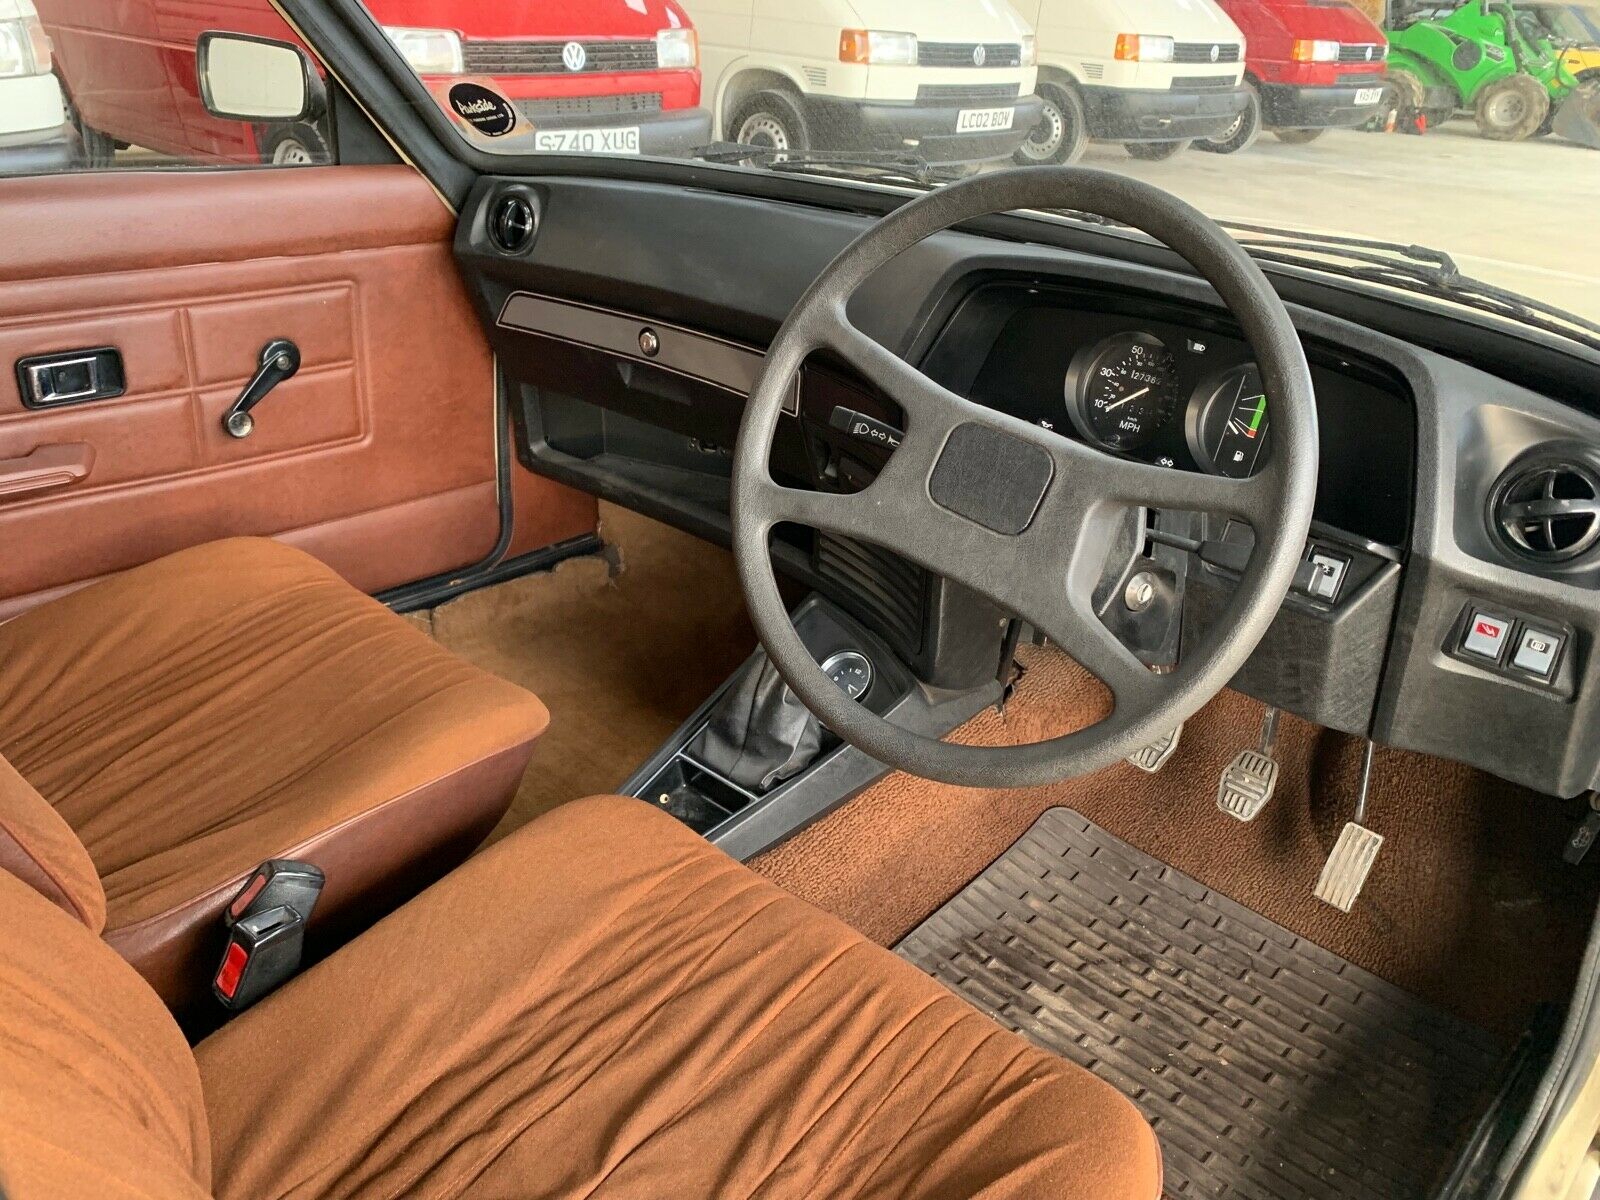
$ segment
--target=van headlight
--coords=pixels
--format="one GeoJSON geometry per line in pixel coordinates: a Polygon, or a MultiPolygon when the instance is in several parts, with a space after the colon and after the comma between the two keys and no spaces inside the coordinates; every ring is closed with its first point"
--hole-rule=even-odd
{"type": "Polygon", "coordinates": [[[1114,56],[1117,60],[1141,62],[1172,62],[1175,54],[1175,38],[1168,36],[1121,33],[1116,38],[1114,56]]]}
{"type": "Polygon", "coordinates": [[[31,15],[14,20],[0,21],[0,78],[40,75],[50,71],[52,64],[50,41],[37,17],[31,15]]]}
{"type": "Polygon", "coordinates": [[[461,38],[455,31],[445,29],[386,26],[383,29],[410,67],[420,76],[458,75],[464,72],[461,38]]]}
{"type": "Polygon", "coordinates": [[[685,28],[673,28],[660,30],[656,35],[657,66],[662,69],[692,69],[698,64],[698,52],[697,37],[694,30],[685,28]]]}
{"type": "Polygon", "coordinates": [[[1338,41],[1315,39],[1317,40],[1297,39],[1293,42],[1291,57],[1295,62],[1333,62],[1339,59],[1340,45],[1338,41]]]}
{"type": "Polygon", "coordinates": [[[918,65],[918,39],[913,33],[855,29],[846,29],[841,32],[839,57],[842,62],[869,65],[918,65]]]}
{"type": "Polygon", "coordinates": [[[1032,67],[1037,65],[1037,40],[1035,35],[1024,35],[1021,40],[1020,49],[1020,65],[1024,67],[1032,67]]]}

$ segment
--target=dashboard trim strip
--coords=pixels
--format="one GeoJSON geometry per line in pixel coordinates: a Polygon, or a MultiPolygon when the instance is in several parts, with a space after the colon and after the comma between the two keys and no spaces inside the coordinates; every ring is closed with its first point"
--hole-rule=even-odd
{"type": "MultiPolygon", "coordinates": [[[[505,329],[547,337],[608,353],[715,386],[747,398],[765,362],[765,354],[753,348],[687,328],[621,312],[519,290],[506,298],[496,323],[505,329]],[[655,353],[645,353],[641,338],[654,338],[655,353]]],[[[785,410],[791,416],[798,415],[800,388],[798,376],[785,410]]]]}

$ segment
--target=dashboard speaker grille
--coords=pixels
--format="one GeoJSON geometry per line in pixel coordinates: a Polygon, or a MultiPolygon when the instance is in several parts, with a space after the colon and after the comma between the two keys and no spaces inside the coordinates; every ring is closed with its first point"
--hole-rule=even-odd
{"type": "Polygon", "coordinates": [[[844,588],[843,600],[848,608],[852,599],[858,615],[898,652],[908,658],[917,658],[922,648],[923,613],[927,574],[919,567],[882,548],[819,531],[815,545],[815,561],[818,574],[844,588]]]}
{"type": "Polygon", "coordinates": [[[1551,565],[1573,561],[1600,544],[1600,474],[1590,467],[1571,460],[1548,459],[1516,466],[1504,474],[1495,489],[1491,503],[1491,517],[1495,533],[1506,547],[1523,558],[1551,565]]]}

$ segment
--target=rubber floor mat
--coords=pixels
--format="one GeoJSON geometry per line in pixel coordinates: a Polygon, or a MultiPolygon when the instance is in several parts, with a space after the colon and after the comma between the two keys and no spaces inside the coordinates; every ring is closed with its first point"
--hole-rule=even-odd
{"type": "Polygon", "coordinates": [[[897,951],[1003,1024],[1111,1082],[1138,1104],[1161,1138],[1169,1197],[1306,1198],[1397,1200],[1428,1195],[1484,1100],[1508,1049],[1489,1035],[1450,1017],[1158,862],[1063,807],[1047,811],[1008,852],[899,944],[897,951]]]}

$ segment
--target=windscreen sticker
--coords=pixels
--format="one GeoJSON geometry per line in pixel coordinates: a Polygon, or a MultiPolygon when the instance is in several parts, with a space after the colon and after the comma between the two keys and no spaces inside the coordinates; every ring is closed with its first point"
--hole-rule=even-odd
{"type": "Polygon", "coordinates": [[[516,113],[510,102],[490,89],[475,83],[458,83],[451,88],[448,95],[450,106],[457,115],[479,132],[490,137],[499,137],[509,133],[517,126],[516,113]]]}

